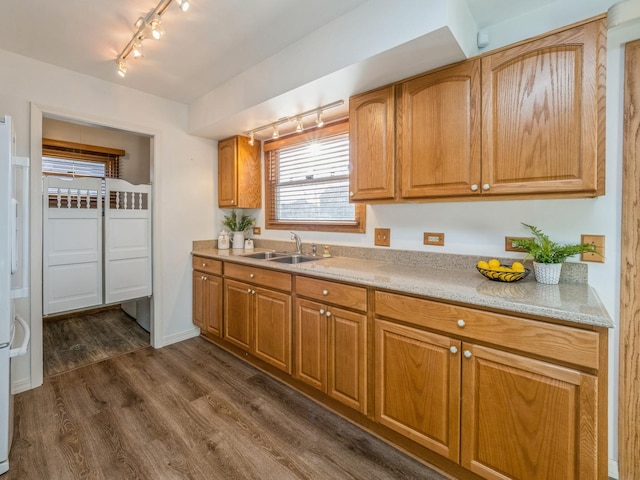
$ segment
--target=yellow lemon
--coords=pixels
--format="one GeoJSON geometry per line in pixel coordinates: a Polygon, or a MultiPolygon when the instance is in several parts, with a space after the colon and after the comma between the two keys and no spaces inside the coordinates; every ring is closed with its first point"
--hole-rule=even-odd
{"type": "Polygon", "coordinates": [[[494,258],[490,260],[489,259],[488,265],[490,269],[497,269],[497,267],[500,267],[500,261],[494,258]]]}
{"type": "Polygon", "coordinates": [[[511,269],[515,272],[524,272],[525,270],[525,268],[523,264],[519,262],[513,262],[512,266],[511,264],[511,269]]]}
{"type": "Polygon", "coordinates": [[[482,260],[478,262],[477,267],[483,269],[489,269],[489,266],[487,262],[482,260]]]}

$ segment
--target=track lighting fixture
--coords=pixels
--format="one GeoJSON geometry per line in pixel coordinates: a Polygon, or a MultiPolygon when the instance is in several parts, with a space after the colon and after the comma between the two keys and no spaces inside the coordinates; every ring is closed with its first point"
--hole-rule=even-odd
{"type": "MultiPolygon", "coordinates": [[[[161,38],[165,32],[161,22],[161,18],[173,0],[160,0],[156,7],[145,16],[138,19],[134,24],[137,29],[128,43],[120,53],[116,59],[118,67],[117,73],[123,78],[127,70],[126,59],[130,54],[135,58],[139,58],[143,56],[142,49],[142,43],[144,39],[151,37],[157,40],[161,38]]],[[[181,11],[186,12],[189,8],[190,4],[188,0],[175,0],[181,11]]]]}
{"type": "Polygon", "coordinates": [[[324,124],[322,117],[323,111],[345,104],[343,100],[340,100],[311,110],[303,112],[291,117],[285,117],[280,119],[275,122],[272,122],[245,132],[250,138],[249,142],[250,146],[254,144],[254,135],[256,132],[271,128],[273,129],[272,136],[273,140],[279,138],[279,125],[295,121],[296,123],[296,132],[300,133],[300,132],[304,131],[303,117],[315,114],[316,116],[316,126],[321,128],[324,124]]]}

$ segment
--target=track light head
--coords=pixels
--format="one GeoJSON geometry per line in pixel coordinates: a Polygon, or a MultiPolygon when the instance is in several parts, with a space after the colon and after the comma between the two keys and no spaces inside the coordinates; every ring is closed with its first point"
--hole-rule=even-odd
{"type": "Polygon", "coordinates": [[[176,0],[177,2],[177,4],[181,11],[185,12],[189,9],[190,5],[189,1],[187,0],[176,0]]]}
{"type": "Polygon", "coordinates": [[[138,39],[133,43],[132,50],[132,54],[134,58],[139,58],[143,56],[142,44],[142,40],[138,39]]]}
{"type": "Polygon", "coordinates": [[[161,17],[157,16],[156,17],[152,19],[150,23],[151,33],[154,39],[158,40],[163,36],[165,32],[161,24],[160,18],[161,17]]]}
{"type": "Polygon", "coordinates": [[[322,118],[322,110],[318,110],[317,112],[316,125],[318,127],[322,127],[324,124],[324,122],[322,118]]]}
{"type": "Polygon", "coordinates": [[[120,77],[124,78],[126,75],[127,71],[127,67],[125,59],[122,58],[117,60],[118,68],[117,72],[120,77]]]}
{"type": "Polygon", "coordinates": [[[273,124],[273,131],[272,138],[275,139],[279,138],[279,133],[278,124],[276,123],[277,124],[273,124]]]}
{"type": "Polygon", "coordinates": [[[250,146],[253,146],[255,142],[254,135],[254,131],[250,132],[250,137],[249,142],[248,142],[250,146]]]}
{"type": "Polygon", "coordinates": [[[304,126],[301,116],[297,117],[297,121],[296,132],[300,133],[301,132],[304,130],[304,126]]]}

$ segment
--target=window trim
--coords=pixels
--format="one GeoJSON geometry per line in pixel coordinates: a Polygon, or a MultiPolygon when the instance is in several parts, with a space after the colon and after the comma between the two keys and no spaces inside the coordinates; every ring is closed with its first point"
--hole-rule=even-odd
{"type": "Polygon", "coordinates": [[[305,221],[285,222],[273,220],[274,216],[273,208],[275,200],[273,186],[269,179],[269,166],[272,153],[282,148],[327,137],[350,132],[348,119],[332,123],[320,128],[311,129],[301,133],[289,135],[279,139],[267,141],[263,143],[264,161],[265,209],[265,229],[284,230],[319,231],[351,233],[366,233],[366,205],[357,203],[355,207],[355,222],[324,221],[305,221]]]}

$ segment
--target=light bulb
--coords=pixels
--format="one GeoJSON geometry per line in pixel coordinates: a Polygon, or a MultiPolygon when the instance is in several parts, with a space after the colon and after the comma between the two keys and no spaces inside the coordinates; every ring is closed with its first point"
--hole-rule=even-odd
{"type": "Polygon", "coordinates": [[[126,62],[124,59],[120,59],[117,61],[118,65],[118,70],[117,72],[119,76],[124,78],[127,72],[127,67],[126,62]]]}
{"type": "Polygon", "coordinates": [[[317,127],[322,127],[324,124],[324,122],[322,118],[322,111],[318,109],[316,123],[317,127]]]}
{"type": "Polygon", "coordinates": [[[181,11],[185,12],[189,9],[190,5],[189,1],[187,0],[177,0],[178,7],[179,7],[181,11]]]}
{"type": "Polygon", "coordinates": [[[273,131],[272,138],[275,139],[279,138],[279,133],[278,126],[279,125],[275,124],[273,126],[273,131]]]}
{"type": "Polygon", "coordinates": [[[297,120],[296,132],[300,133],[301,132],[304,130],[304,125],[301,117],[298,117],[297,120]]]}
{"type": "Polygon", "coordinates": [[[250,146],[253,146],[255,142],[254,137],[254,132],[250,132],[250,137],[249,142],[248,142],[250,146]]]}
{"type": "Polygon", "coordinates": [[[143,56],[142,44],[141,40],[136,40],[133,45],[132,49],[132,53],[134,58],[139,58],[143,56]]]}

